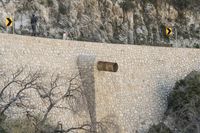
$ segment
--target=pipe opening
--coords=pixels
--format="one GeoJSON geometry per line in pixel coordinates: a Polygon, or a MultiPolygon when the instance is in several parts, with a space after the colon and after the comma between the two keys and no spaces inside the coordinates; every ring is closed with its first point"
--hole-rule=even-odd
{"type": "Polygon", "coordinates": [[[118,64],[113,62],[107,62],[99,61],[97,64],[97,68],[99,71],[103,71],[116,72],[118,71],[118,64]]]}

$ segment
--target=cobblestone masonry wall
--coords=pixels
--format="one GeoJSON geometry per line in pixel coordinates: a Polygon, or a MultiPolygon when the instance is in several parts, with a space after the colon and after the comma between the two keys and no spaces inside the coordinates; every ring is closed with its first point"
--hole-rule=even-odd
{"type": "MultiPolygon", "coordinates": [[[[137,129],[139,132],[147,130],[150,124],[158,122],[161,118],[166,107],[166,99],[168,94],[174,85],[176,81],[184,77],[193,70],[200,70],[200,50],[194,49],[172,48],[141,46],[120,45],[83,42],[45,39],[34,37],[17,36],[5,34],[0,34],[0,62],[3,68],[12,70],[22,65],[30,66],[33,68],[41,68],[52,72],[56,71],[68,74],[77,71],[77,59],[79,55],[87,55],[95,57],[94,73],[95,85],[95,97],[96,117],[97,121],[112,117],[117,125],[120,133],[134,133],[137,129]],[[98,60],[106,61],[117,62],[119,66],[118,72],[114,73],[98,71],[95,65],[98,60]]],[[[68,114],[64,112],[56,112],[54,119],[59,120],[68,114]]],[[[75,119],[73,115],[71,119],[75,119]]]]}

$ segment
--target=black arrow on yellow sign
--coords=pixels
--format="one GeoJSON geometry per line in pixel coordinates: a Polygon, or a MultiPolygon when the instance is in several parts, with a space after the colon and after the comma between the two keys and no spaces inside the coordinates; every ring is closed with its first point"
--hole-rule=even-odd
{"type": "Polygon", "coordinates": [[[12,26],[12,21],[13,23],[12,19],[7,17],[6,20],[6,25],[7,27],[12,26]]]}
{"type": "Polygon", "coordinates": [[[171,36],[172,34],[172,28],[168,28],[167,26],[166,30],[166,34],[167,36],[171,36]]]}

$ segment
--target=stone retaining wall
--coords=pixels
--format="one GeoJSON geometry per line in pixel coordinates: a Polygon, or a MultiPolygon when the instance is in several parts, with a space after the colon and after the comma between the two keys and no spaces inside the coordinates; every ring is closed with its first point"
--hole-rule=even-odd
{"type": "MultiPolygon", "coordinates": [[[[137,130],[140,132],[146,131],[152,123],[157,123],[161,118],[166,107],[166,98],[177,80],[185,77],[189,73],[194,70],[200,70],[200,50],[196,49],[171,48],[163,47],[140,46],[132,45],[107,44],[88,42],[68,41],[48,39],[34,37],[20,36],[4,34],[0,34],[0,63],[3,70],[11,71],[20,66],[28,66],[34,69],[40,69],[51,72],[59,72],[68,75],[78,72],[83,69],[78,69],[77,63],[78,57],[83,56],[94,57],[94,62],[92,72],[88,74],[89,79],[93,73],[94,85],[89,86],[88,89],[94,88],[95,96],[91,96],[95,102],[90,102],[93,104],[96,116],[92,117],[97,121],[100,121],[113,118],[113,124],[119,132],[129,133],[133,133],[137,130]],[[117,62],[119,68],[117,72],[106,72],[97,70],[96,65],[98,61],[117,62]]],[[[56,116],[51,118],[58,121],[62,118],[67,116],[65,113],[57,112],[56,116]]],[[[82,77],[87,79],[87,75],[82,77]]],[[[91,61],[88,62],[91,66],[91,61]]],[[[115,132],[114,130],[110,132],[115,132]]]]}

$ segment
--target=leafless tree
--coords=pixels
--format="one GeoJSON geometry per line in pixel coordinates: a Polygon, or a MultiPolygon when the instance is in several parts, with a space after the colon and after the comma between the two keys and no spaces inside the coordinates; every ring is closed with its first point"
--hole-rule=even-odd
{"type": "MultiPolygon", "coordinates": [[[[21,77],[22,72],[23,74],[24,68],[21,68],[16,71],[16,72],[11,75],[12,79],[8,78],[7,81],[5,81],[3,86],[2,87],[0,91],[0,98],[1,102],[0,111],[0,115],[3,115],[5,112],[7,110],[17,102],[21,101],[22,102],[22,99],[25,97],[24,92],[25,91],[29,89],[35,89],[37,85],[38,79],[39,81],[42,75],[39,71],[32,73],[30,72],[26,75],[28,76],[21,77]],[[15,96],[11,96],[7,97],[8,93],[7,89],[8,91],[12,85],[13,87],[13,85],[17,88],[19,88],[15,90],[18,91],[13,95],[15,96]]],[[[23,103],[21,103],[22,104],[23,106],[23,103]]]]}
{"type": "Polygon", "coordinates": [[[75,112],[78,110],[75,107],[76,102],[80,100],[79,99],[83,97],[82,94],[80,83],[77,83],[77,77],[79,76],[78,74],[68,79],[67,83],[59,83],[60,78],[61,79],[60,75],[53,76],[51,77],[50,86],[38,85],[36,89],[39,95],[42,100],[46,100],[48,101],[48,105],[46,111],[43,116],[41,121],[37,124],[42,125],[43,125],[47,119],[49,114],[53,108],[63,109],[67,109],[73,112],[75,112]],[[54,91],[57,90],[62,89],[62,87],[64,87],[64,91],[60,92],[54,91]],[[64,106],[60,106],[59,104],[60,102],[64,102],[65,103],[64,106]]]}
{"type": "MultiPolygon", "coordinates": [[[[50,74],[44,73],[40,70],[36,71],[28,71],[23,67],[15,71],[17,72],[12,73],[10,76],[8,75],[1,77],[3,85],[0,83],[0,116],[3,116],[7,114],[12,113],[11,110],[15,110],[16,108],[24,110],[26,117],[32,124],[35,128],[35,132],[40,132],[44,130],[44,126],[47,121],[49,116],[53,109],[62,109],[70,111],[74,113],[78,113],[81,109],[81,108],[85,109],[84,105],[88,106],[84,102],[84,95],[79,78],[79,74],[72,75],[68,78],[62,75],[58,74],[50,74]],[[41,117],[38,119],[31,104],[35,100],[30,95],[30,91],[32,95],[37,95],[38,100],[42,102],[40,103],[45,103],[44,109],[41,117]]],[[[54,128],[54,132],[59,132],[63,133],[83,131],[90,132],[97,132],[95,131],[91,131],[93,123],[87,122],[81,125],[72,127],[67,129],[63,129],[62,123],[58,123],[58,126],[54,128]]],[[[104,121],[94,123],[96,124],[98,132],[106,132],[108,128],[114,125],[115,126],[114,122],[109,122],[104,120],[104,121]]]]}
{"type": "Polygon", "coordinates": [[[9,108],[17,106],[17,107],[24,108],[27,110],[29,107],[25,101],[28,96],[24,93],[28,90],[30,90],[35,91],[39,96],[42,101],[45,100],[47,104],[47,107],[45,112],[40,121],[38,121],[30,111],[26,111],[26,116],[29,118],[33,118],[34,123],[37,128],[40,127],[37,125],[44,125],[47,119],[49,114],[53,108],[61,108],[70,110],[74,112],[78,111],[77,110],[74,105],[82,96],[80,83],[78,83],[78,74],[73,76],[69,78],[67,82],[61,81],[63,77],[58,74],[54,74],[51,76],[51,80],[48,84],[44,84],[41,82],[42,80],[46,75],[40,71],[33,72],[29,71],[26,75],[25,70],[25,68],[19,68],[15,73],[11,74],[11,78],[9,77],[4,77],[4,84],[0,89],[0,115],[4,115],[9,109],[9,108]],[[66,106],[61,106],[60,107],[59,102],[63,102],[64,100],[66,106]],[[11,91],[16,91],[13,93],[11,95],[11,91]],[[63,91],[58,92],[61,88],[63,91]],[[11,88],[17,90],[10,90],[11,88]]]}
{"type": "Polygon", "coordinates": [[[96,127],[97,130],[95,131],[90,130],[94,127],[91,127],[94,125],[90,123],[83,124],[79,126],[75,127],[68,128],[67,130],[58,130],[63,132],[62,133],[76,132],[77,133],[77,131],[85,131],[89,133],[109,133],[112,129],[112,132],[114,132],[118,133],[119,131],[119,127],[115,122],[113,119],[114,116],[108,116],[104,118],[100,121],[95,123],[96,127]]]}

